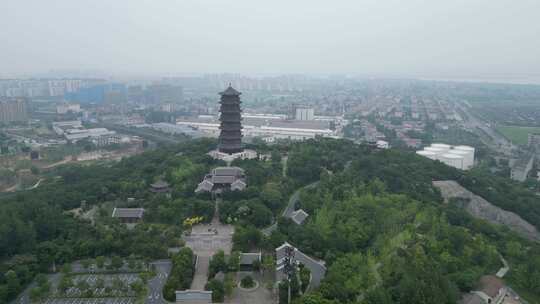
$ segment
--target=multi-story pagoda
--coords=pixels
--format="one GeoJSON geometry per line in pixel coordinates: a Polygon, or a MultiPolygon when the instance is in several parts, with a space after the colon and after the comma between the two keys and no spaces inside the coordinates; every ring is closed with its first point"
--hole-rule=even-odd
{"type": "Polygon", "coordinates": [[[220,132],[218,149],[220,153],[234,154],[243,151],[242,146],[242,128],[241,121],[242,119],[240,105],[241,104],[240,97],[241,93],[236,90],[230,85],[225,91],[218,93],[221,95],[220,106],[220,113],[221,111],[220,120],[221,121],[220,128],[220,132]]]}

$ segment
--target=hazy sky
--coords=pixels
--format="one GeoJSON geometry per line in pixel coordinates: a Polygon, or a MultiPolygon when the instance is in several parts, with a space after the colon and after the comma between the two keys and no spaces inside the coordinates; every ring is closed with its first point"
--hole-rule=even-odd
{"type": "Polygon", "coordinates": [[[55,69],[100,70],[120,74],[176,74],[194,72],[285,73],[350,73],[379,76],[445,77],[520,77],[530,75],[540,76],[540,0],[333,0],[151,0],[0,0],[0,75],[41,72],[55,69]]]}

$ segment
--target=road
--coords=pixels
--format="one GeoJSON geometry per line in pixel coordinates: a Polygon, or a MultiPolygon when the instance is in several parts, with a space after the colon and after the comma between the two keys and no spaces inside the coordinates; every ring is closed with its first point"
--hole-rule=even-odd
{"type": "MultiPolygon", "coordinates": [[[[293,211],[294,212],[295,210],[295,206],[298,201],[299,201],[300,197],[300,192],[304,189],[312,188],[316,186],[319,182],[320,181],[316,181],[301,188],[296,190],[291,196],[288,203],[286,207],[282,213],[282,217],[290,217],[293,211]]],[[[262,232],[265,236],[269,236],[276,228],[277,230],[277,221],[270,226],[263,229],[262,228],[262,232]]]]}
{"type": "MultiPolygon", "coordinates": [[[[457,103],[457,107],[459,107],[468,116],[468,120],[463,122],[464,126],[474,132],[478,132],[479,129],[486,135],[490,137],[491,141],[484,143],[489,146],[494,150],[501,152],[507,155],[511,155],[511,151],[518,148],[510,141],[506,138],[487,125],[485,121],[481,119],[473,113],[466,107],[459,103],[457,103]]],[[[479,134],[481,139],[482,138],[486,137],[479,134]]]]}
{"type": "Polygon", "coordinates": [[[162,290],[165,284],[172,268],[172,264],[170,260],[159,260],[151,263],[151,265],[155,265],[157,274],[156,276],[148,281],[148,293],[146,301],[147,304],[161,304],[168,303],[163,299],[162,290]]]}

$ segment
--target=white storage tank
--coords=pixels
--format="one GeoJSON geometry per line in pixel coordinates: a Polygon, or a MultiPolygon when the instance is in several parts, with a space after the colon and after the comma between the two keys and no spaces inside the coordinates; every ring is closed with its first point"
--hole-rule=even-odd
{"type": "Polygon", "coordinates": [[[435,143],[431,144],[431,147],[435,148],[439,148],[445,150],[450,150],[452,147],[450,145],[441,143],[435,143]]]}
{"type": "Polygon", "coordinates": [[[464,157],[460,155],[449,153],[447,153],[440,156],[440,160],[444,163],[448,165],[459,169],[463,169],[463,163],[464,157]]]}
{"type": "Polygon", "coordinates": [[[459,146],[455,146],[453,150],[458,151],[466,151],[467,153],[465,157],[466,158],[466,162],[469,166],[467,169],[472,167],[474,165],[475,153],[475,148],[470,146],[467,146],[461,145],[459,146]]]}
{"type": "Polygon", "coordinates": [[[438,155],[437,153],[431,151],[421,150],[420,151],[416,151],[416,154],[426,157],[433,160],[436,160],[438,155]]]}
{"type": "Polygon", "coordinates": [[[473,165],[474,160],[470,151],[466,151],[462,150],[453,149],[448,152],[450,154],[454,154],[463,157],[463,163],[462,165],[464,170],[470,169],[473,165]]]}
{"type": "Polygon", "coordinates": [[[426,147],[425,146],[424,151],[430,151],[437,152],[448,151],[447,149],[436,147],[426,147]]]}
{"type": "Polygon", "coordinates": [[[443,149],[445,148],[433,147],[426,147],[425,146],[424,151],[429,151],[439,154],[443,154],[447,152],[449,150],[443,149]]]}

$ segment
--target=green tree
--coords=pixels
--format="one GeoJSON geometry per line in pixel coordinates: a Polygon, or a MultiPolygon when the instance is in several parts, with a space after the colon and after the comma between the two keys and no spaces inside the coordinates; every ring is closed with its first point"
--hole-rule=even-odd
{"type": "Polygon", "coordinates": [[[263,272],[266,271],[270,271],[275,268],[275,260],[273,256],[271,255],[264,255],[262,258],[262,265],[263,272]]]}
{"type": "Polygon", "coordinates": [[[249,275],[248,275],[243,278],[242,277],[241,283],[240,281],[242,287],[247,288],[251,288],[255,286],[255,282],[251,276],[249,275]]]}
{"type": "Polygon", "coordinates": [[[121,257],[117,256],[113,256],[111,259],[111,266],[112,268],[117,270],[121,268],[123,265],[123,259],[121,257]]]}
{"type": "Polygon", "coordinates": [[[138,281],[135,281],[130,284],[130,288],[135,292],[137,296],[141,296],[144,292],[144,286],[142,282],[138,281]]]}
{"type": "Polygon", "coordinates": [[[65,263],[62,267],[61,271],[63,274],[67,274],[71,272],[72,270],[71,264],[69,263],[65,263]]]}
{"type": "MultiPolygon", "coordinates": [[[[334,301],[323,298],[320,294],[316,293],[311,293],[302,297],[299,301],[294,303],[303,304],[340,304],[336,301],[334,301]]],[[[386,303],[380,303],[383,304],[388,304],[386,303]]]]}
{"type": "Polygon", "coordinates": [[[105,263],[105,257],[103,256],[99,256],[97,257],[96,258],[96,264],[98,268],[102,269],[104,267],[105,263]]]}
{"type": "Polygon", "coordinates": [[[231,296],[234,289],[236,285],[235,286],[235,281],[232,273],[227,273],[226,275],[225,273],[224,287],[224,291],[226,296],[231,296]]]}
{"type": "Polygon", "coordinates": [[[227,264],[225,259],[225,255],[223,250],[219,250],[218,252],[213,255],[211,261],[210,259],[209,268],[209,275],[208,273],[209,278],[214,278],[215,274],[221,271],[225,272],[227,269],[227,264]]]}
{"type": "Polygon", "coordinates": [[[103,278],[102,277],[98,277],[96,280],[95,285],[96,288],[101,289],[105,287],[105,282],[103,278]]]}
{"type": "Polygon", "coordinates": [[[20,287],[20,282],[16,274],[13,270],[10,270],[5,273],[5,282],[6,280],[8,298],[14,297],[14,296],[18,294],[20,287]]]}
{"type": "Polygon", "coordinates": [[[7,303],[8,301],[8,290],[6,285],[0,285],[0,302],[3,303],[7,303]]]}
{"type": "Polygon", "coordinates": [[[74,285],[73,281],[71,277],[66,275],[63,275],[63,276],[59,283],[58,287],[59,291],[63,294],[70,288],[74,286],[74,285]]]}
{"type": "Polygon", "coordinates": [[[42,298],[42,293],[40,288],[39,287],[35,287],[30,290],[30,299],[33,301],[37,301],[42,298]]]}
{"type": "Polygon", "coordinates": [[[91,265],[91,260],[89,259],[83,259],[82,261],[81,259],[81,264],[84,269],[89,269],[89,268],[91,265]]]}
{"type": "Polygon", "coordinates": [[[306,267],[301,267],[299,272],[300,278],[301,287],[301,291],[304,292],[306,291],[311,279],[311,274],[310,270],[306,267]]]}
{"type": "Polygon", "coordinates": [[[86,280],[82,279],[78,281],[77,280],[76,286],[82,294],[86,293],[86,292],[90,287],[89,283],[86,280]]]}
{"type": "Polygon", "coordinates": [[[232,272],[235,272],[239,270],[240,258],[240,252],[236,251],[233,251],[230,256],[228,262],[228,270],[232,272]]]}
{"type": "Polygon", "coordinates": [[[224,301],[224,297],[225,293],[224,286],[222,282],[218,280],[214,279],[211,279],[206,285],[204,290],[208,290],[212,291],[212,302],[216,303],[220,303],[224,301]]]}
{"type": "Polygon", "coordinates": [[[36,281],[39,287],[43,286],[48,283],[48,279],[47,279],[46,275],[42,274],[38,274],[36,277],[36,281]]]}

